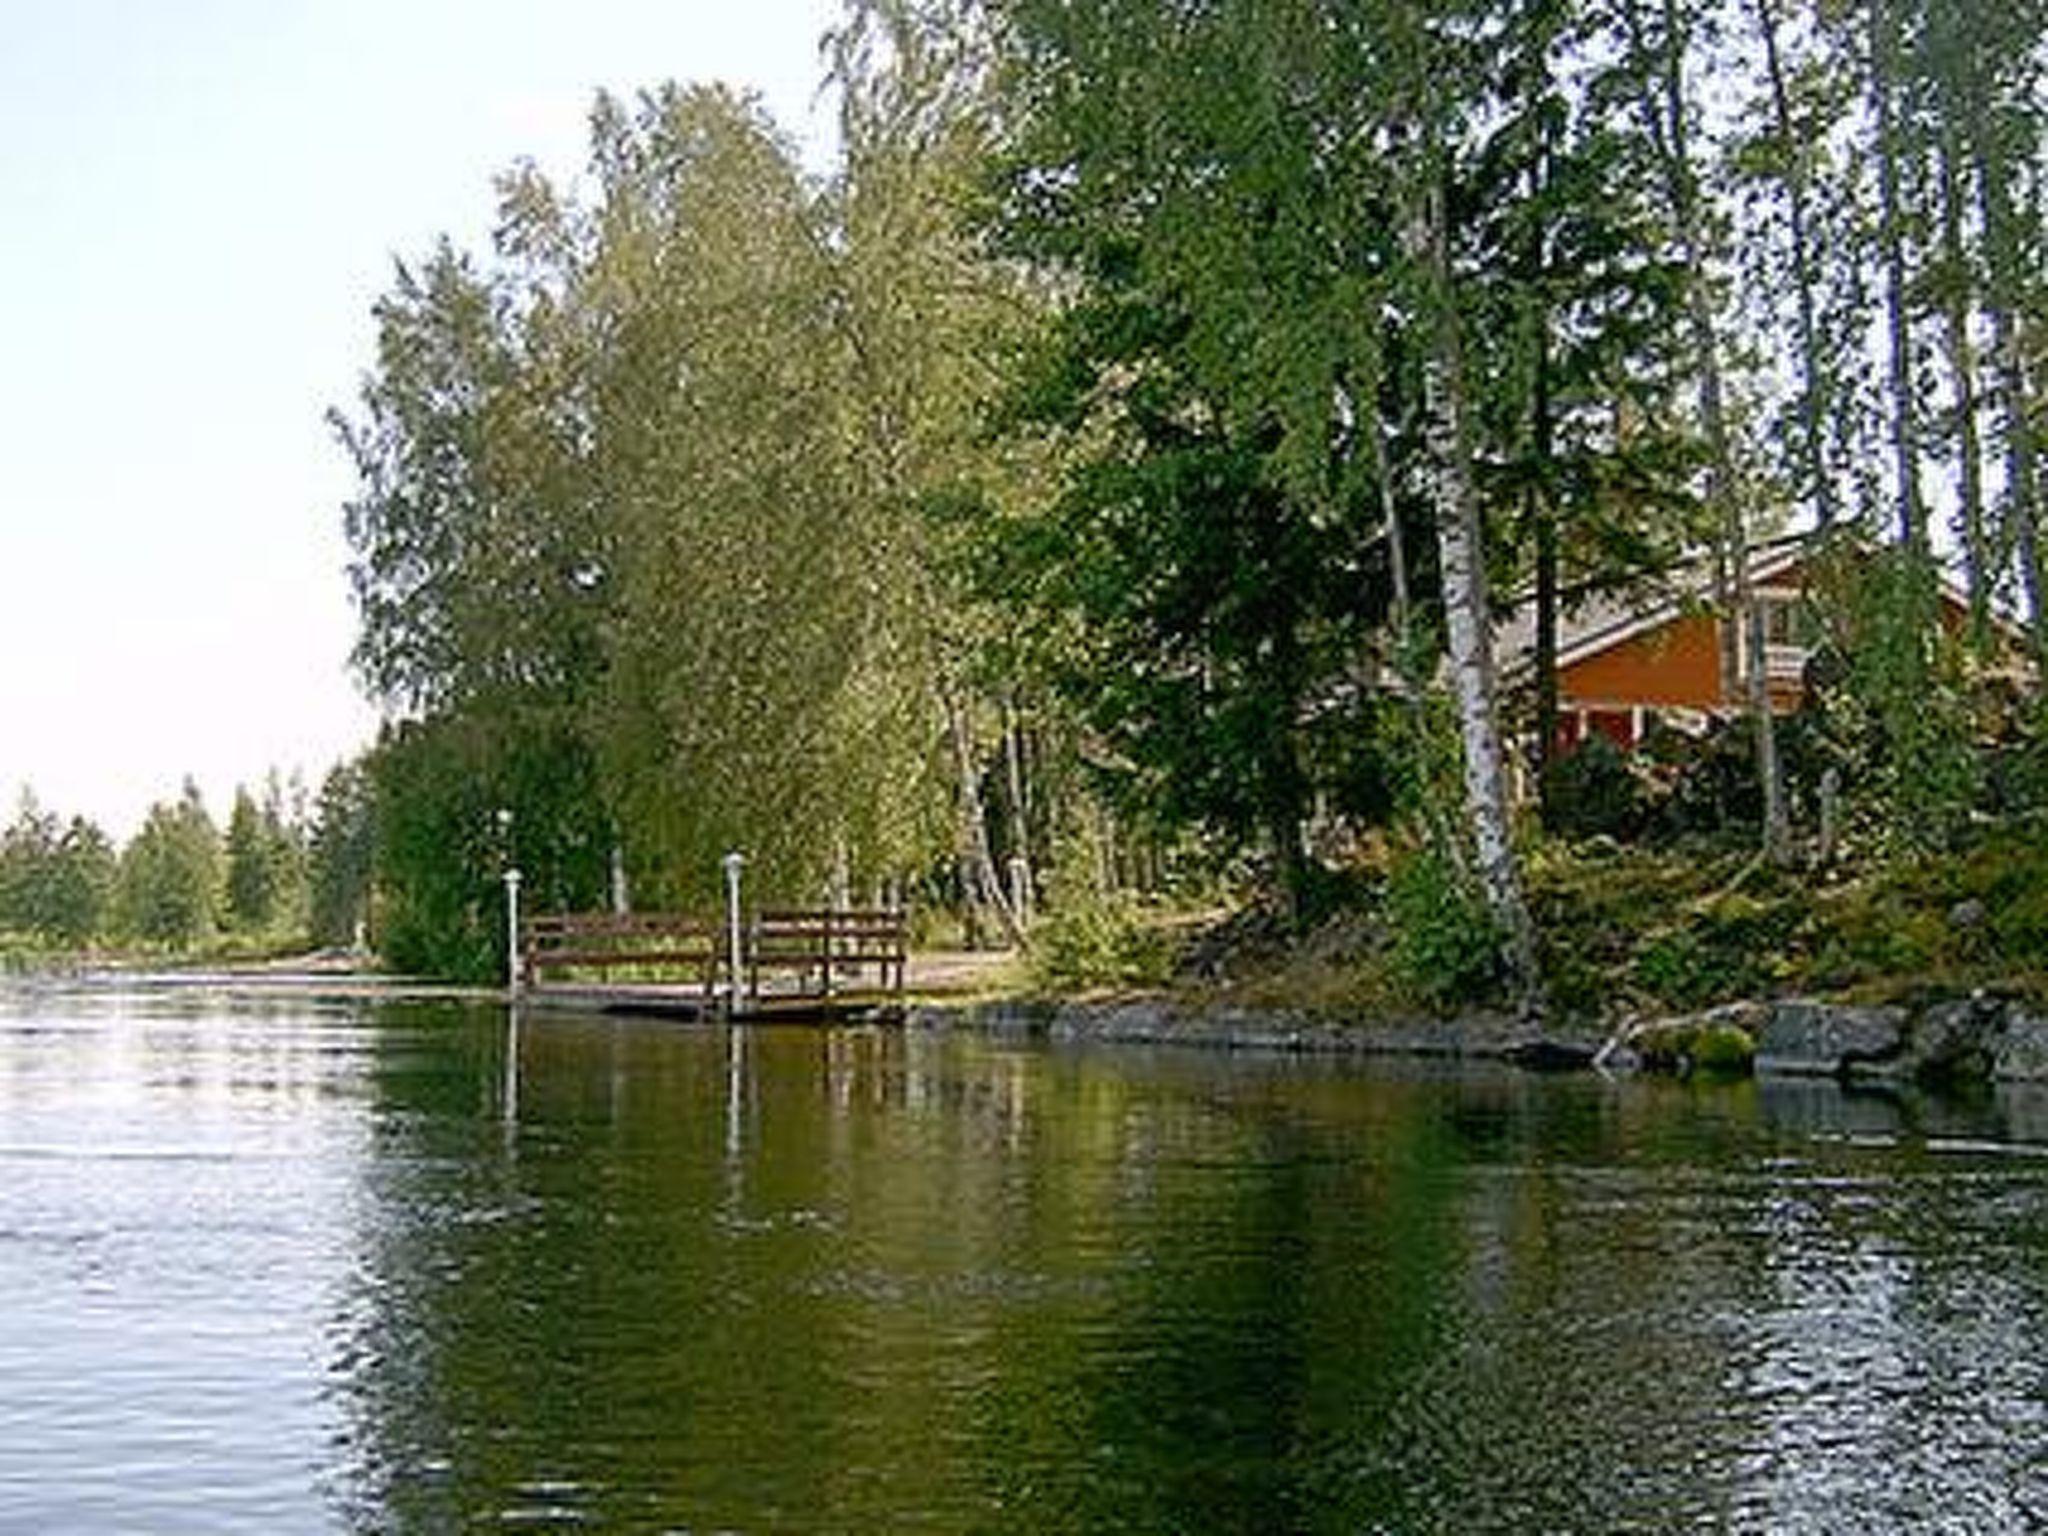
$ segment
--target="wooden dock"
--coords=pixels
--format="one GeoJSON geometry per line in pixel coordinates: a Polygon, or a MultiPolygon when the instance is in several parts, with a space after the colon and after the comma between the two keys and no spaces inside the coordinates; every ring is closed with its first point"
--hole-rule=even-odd
{"type": "Polygon", "coordinates": [[[544,1006],[699,1020],[716,1018],[827,1022],[900,1017],[909,957],[904,913],[896,909],[818,909],[757,910],[737,925],[680,914],[606,912],[534,915],[520,924],[522,1000],[544,1006]]]}

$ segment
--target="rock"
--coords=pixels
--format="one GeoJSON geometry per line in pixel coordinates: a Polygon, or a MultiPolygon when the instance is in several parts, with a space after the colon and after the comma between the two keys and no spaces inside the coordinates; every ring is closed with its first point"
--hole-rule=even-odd
{"type": "Polygon", "coordinates": [[[1532,1071],[1553,1072],[1584,1070],[1593,1064],[1597,1052],[1587,1043],[1536,1037],[1515,1042],[1505,1047],[1502,1054],[1508,1061],[1532,1071]]]}
{"type": "Polygon", "coordinates": [[[1642,1071],[1645,1065],[1643,1058],[1635,1049],[1627,1045],[1611,1046],[1595,1058],[1594,1066],[1610,1073],[1620,1075],[1632,1074],[1642,1071]]]}
{"type": "Polygon", "coordinates": [[[1901,1008],[1833,1005],[1804,1000],[1788,1000],[1770,1005],[1762,1029],[1758,1032],[1755,1068],[1758,1074],[1837,1076],[1860,1071],[1881,1075],[1897,1070],[1905,1047],[1908,1016],[1901,1008]]]}
{"type": "Polygon", "coordinates": [[[2048,1013],[2014,1003],[2006,1008],[2003,1029],[1991,1050],[1991,1071],[1999,1079],[2025,1082],[2048,1081],[2048,1013]]]}
{"type": "Polygon", "coordinates": [[[1915,1077],[1939,1081],[1986,1080],[1992,1075],[1995,1051],[2005,1034],[2006,1010],[2002,1002],[1979,991],[1967,998],[1936,1004],[1924,1010],[1913,1022],[1903,1060],[1904,1067],[1915,1077]]]}
{"type": "Polygon", "coordinates": [[[1973,931],[1983,928],[1988,916],[1987,908],[1981,900],[1970,898],[1958,902],[1948,911],[1947,920],[1951,927],[1960,931],[1973,931]]]}
{"type": "Polygon", "coordinates": [[[2005,1136],[2010,1142],[2037,1145],[2048,1144],[2048,1087],[2036,1082],[2016,1082],[1998,1085],[1993,1097],[2002,1118],[2005,1136]]]}

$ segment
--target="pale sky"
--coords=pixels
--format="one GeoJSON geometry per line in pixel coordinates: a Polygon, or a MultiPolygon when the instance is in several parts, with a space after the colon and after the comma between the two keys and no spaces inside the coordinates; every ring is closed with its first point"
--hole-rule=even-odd
{"type": "Polygon", "coordinates": [[[442,231],[481,252],[492,220],[492,176],[523,156],[564,180],[581,168],[586,110],[600,87],[626,94],[671,78],[755,87],[817,165],[830,151],[830,107],[817,99],[818,37],[838,13],[826,0],[0,0],[0,676],[0,824],[12,820],[21,784],[60,814],[84,813],[122,839],[190,773],[224,822],[234,785],[298,769],[309,785],[372,738],[377,720],[344,667],[353,632],[340,522],[351,474],[323,419],[328,406],[350,406],[374,351],[370,304],[389,286],[393,257],[422,254],[442,231]]]}

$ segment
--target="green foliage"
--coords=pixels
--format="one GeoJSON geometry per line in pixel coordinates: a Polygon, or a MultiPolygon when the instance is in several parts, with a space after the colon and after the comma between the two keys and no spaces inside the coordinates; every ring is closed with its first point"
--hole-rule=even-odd
{"type": "Polygon", "coordinates": [[[1749,976],[1744,957],[1714,943],[1711,936],[1688,926],[1663,931],[1648,941],[1635,957],[1632,980],[1642,991],[1664,1005],[1690,1007],[1725,998],[1745,995],[1749,976]]]}
{"type": "Polygon", "coordinates": [[[1906,898],[1903,892],[1879,882],[1873,890],[1851,894],[1832,903],[1834,921],[1825,928],[1813,968],[1823,985],[1841,988],[1880,978],[1928,978],[1943,966],[1947,935],[1944,913],[1906,898]]]}
{"type": "Polygon", "coordinates": [[[2048,854],[2039,829],[2022,826],[1986,838],[1964,853],[1872,858],[1831,874],[1779,871],[1752,855],[1694,844],[1676,852],[1595,841],[1570,848],[1552,844],[1530,867],[1551,1004],[1566,1017],[1693,1010],[1725,1002],[1790,994],[1890,995],[1903,988],[2039,990],[2048,980],[2048,854]]]}
{"type": "MultiPolygon", "coordinates": [[[[528,169],[506,179],[494,260],[437,249],[378,305],[379,363],[341,434],[360,479],[347,513],[366,684],[414,715],[374,774],[392,943],[437,969],[488,970],[495,890],[472,828],[505,800],[570,893],[617,841],[645,900],[703,903],[725,848],[746,849],[756,891],[809,897],[835,865],[855,880],[950,865],[970,895],[993,852],[1043,854],[1064,803],[1106,793],[1132,822],[1202,835],[1219,862],[1257,848],[1298,902],[1314,895],[1303,826],[1405,819],[1435,854],[1395,878],[1413,984],[1449,998],[1488,987],[1456,853],[1469,839],[1455,752],[1422,688],[1445,616],[1481,618],[1476,580],[1447,595],[1428,528],[1484,548],[1444,566],[1570,594],[1617,588],[1701,538],[1742,539],[1744,513],[1804,496],[1825,521],[1836,493],[1872,515],[1938,468],[2004,460],[1998,528],[1964,527],[1983,603],[2034,551],[2039,239],[2039,0],[2012,7],[1719,7],[1691,4],[1156,7],[1137,0],[1001,0],[989,6],[855,1],[830,43],[846,160],[828,186],[812,182],[759,109],[723,90],[667,87],[594,110],[589,177],[571,194],[528,169]],[[1865,363],[1881,290],[1989,347],[1973,380],[1967,343],[1881,381],[1865,363]],[[1872,227],[1873,165],[1894,172],[1910,207],[1872,227]],[[1382,687],[1397,656],[1409,699],[1382,687]]],[[[1842,767],[1865,847],[1897,860],[1966,846],[1985,803],[1959,651],[1933,616],[1930,561],[1909,551],[1843,589],[1839,679],[1811,761],[1842,767]]],[[[1751,745],[1739,728],[1652,769],[1589,746],[1543,785],[1553,824],[1579,837],[1719,835],[1758,819],[1751,745]]],[[[1682,913],[1610,974],[1665,996],[1772,983],[1738,953],[1760,915],[1720,901],[1682,913]]],[[[322,857],[322,931],[353,930],[368,834],[338,800],[322,857]]],[[[245,923],[275,906],[261,859],[231,824],[230,905],[245,923]]],[[[1076,909],[1071,952],[1113,958],[1124,916],[1076,909]]],[[[2001,805],[2032,794],[2019,770],[1997,775],[2001,805]]]]}
{"type": "Polygon", "coordinates": [[[1170,977],[1175,947],[1131,892],[1103,889],[1098,876],[1101,849],[1093,836],[1072,833],[1061,841],[1039,920],[1031,927],[1026,959],[1032,983],[1052,991],[1104,986],[1159,986],[1170,977]]]}
{"type": "Polygon", "coordinates": [[[346,522],[361,629],[355,664],[377,696],[518,760],[542,739],[548,756],[578,761],[593,806],[609,810],[640,899],[688,906],[714,899],[718,857],[744,849],[753,891],[808,901],[840,862],[857,884],[922,865],[945,846],[944,720],[950,708],[972,714],[955,607],[926,508],[951,496],[974,500],[986,460],[972,422],[986,270],[958,240],[937,191],[958,177],[931,111],[899,132],[887,69],[850,81],[849,175],[827,195],[806,179],[786,141],[751,102],[721,88],[662,87],[628,103],[601,96],[593,113],[588,191],[561,193],[530,167],[506,179],[496,262],[478,262],[443,245],[378,305],[379,361],[353,416],[335,419],[359,478],[346,522]]]}
{"type": "Polygon", "coordinates": [[[1027,971],[1034,985],[1050,990],[1065,991],[1105,986],[1154,987],[1167,982],[1172,969],[1173,945],[1156,924],[1148,921],[1145,908],[1129,893],[1101,895],[1090,892],[1059,902],[1031,929],[1027,971]]]}
{"type": "Polygon", "coordinates": [[[1048,510],[992,528],[985,588],[1059,643],[1046,658],[1050,680],[1103,744],[1107,781],[1124,804],[1168,825],[1259,845],[1295,895],[1305,877],[1297,830],[1318,790],[1336,787],[1370,812],[1386,801],[1381,755],[1353,744],[1379,728],[1373,708],[1332,710],[1393,599],[1371,448],[1381,362],[1376,274],[1389,258],[1385,224],[1357,216],[1369,166],[1316,167],[1311,145],[1346,142],[1328,115],[1342,111],[1337,77],[1352,40],[1300,13],[1218,9],[1168,26],[1156,8],[1110,0],[1074,9],[1024,3],[1009,8],[1014,69],[1000,78],[1015,130],[997,173],[996,233],[1006,249],[1060,275],[1071,301],[1021,359],[1004,426],[1043,432],[1075,461],[1048,510]]]}
{"type": "Polygon", "coordinates": [[[482,982],[505,976],[504,871],[519,868],[528,910],[587,910],[602,903],[609,868],[610,830],[587,751],[575,735],[537,731],[508,738],[495,728],[455,719],[405,723],[387,732],[368,762],[377,829],[376,872],[382,905],[375,925],[379,951],[400,972],[482,982]]]}
{"type": "Polygon", "coordinates": [[[225,841],[226,877],[226,915],[232,926],[248,934],[295,927],[305,912],[305,855],[300,828],[285,806],[283,789],[273,774],[262,805],[238,786],[225,841]]]}
{"type": "Polygon", "coordinates": [[[1812,968],[1817,984],[1837,988],[1877,988],[1942,981],[1953,987],[2018,985],[2039,988],[2048,952],[2048,843],[2039,824],[2022,823],[1987,836],[1962,854],[1925,854],[1887,859],[1820,895],[1816,903],[1819,934],[1812,968]]]}
{"type": "Polygon", "coordinates": [[[1541,796],[1546,826],[1564,836],[1581,838],[1599,836],[1626,838],[1636,831],[1643,817],[1642,791],[1626,757],[1605,735],[1595,732],[1562,757],[1554,758],[1548,766],[1541,796]]]}
{"type": "Polygon", "coordinates": [[[1487,1000],[1501,983],[1502,943],[1485,901],[1454,863],[1432,848],[1419,847],[1397,858],[1388,876],[1384,903],[1392,934],[1391,966],[1396,984],[1407,997],[1441,1010],[1487,1000]]]}
{"type": "Polygon", "coordinates": [[[56,817],[42,810],[30,793],[24,792],[15,821],[0,836],[0,930],[27,932],[40,928],[42,892],[58,835],[56,817]]]}
{"type": "Polygon", "coordinates": [[[1705,1020],[1676,1020],[1637,1032],[1630,1041],[1647,1066],[1660,1070],[1718,1075],[1740,1075],[1752,1070],[1756,1043],[1747,1029],[1726,1020],[1709,1018],[1705,1020]]]}
{"type": "Polygon", "coordinates": [[[336,765],[323,780],[316,805],[308,849],[309,927],[311,940],[322,947],[354,946],[366,928],[376,849],[376,825],[371,768],[366,759],[336,765]]]}
{"type": "Polygon", "coordinates": [[[1775,972],[1792,954],[1807,914],[1797,886],[1778,881],[1766,870],[1750,865],[1737,877],[1754,883],[1757,889],[1725,889],[1694,900],[1648,930],[1648,940],[1637,954],[1632,980],[1659,1003],[1683,1006],[1774,992],[1782,978],[1775,972]]]}
{"type": "Polygon", "coordinates": [[[109,922],[116,872],[115,852],[104,833],[92,823],[76,816],[64,826],[25,792],[16,819],[0,837],[0,934],[11,930],[63,948],[82,948],[102,936],[109,922]]]}
{"type": "Polygon", "coordinates": [[[1735,1075],[1751,1069],[1755,1054],[1755,1042],[1747,1031],[1734,1024],[1716,1023],[1704,1027],[1691,1044],[1690,1057],[1694,1071],[1735,1075]]]}
{"type": "Polygon", "coordinates": [[[1930,560],[1911,551],[1887,549],[1847,560],[1833,578],[1831,611],[1838,615],[1834,645],[1843,662],[1838,682],[1827,695],[1828,728],[1839,744],[1871,812],[1865,827],[1879,847],[1898,854],[1952,847],[1971,819],[1983,789],[1983,774],[1962,646],[1940,623],[1935,573],[1930,560]]]}
{"type": "Polygon", "coordinates": [[[178,950],[190,949],[214,934],[221,908],[223,869],[220,837],[195,784],[188,779],[178,802],[152,805],[144,824],[121,856],[116,907],[121,928],[134,938],[178,950]]]}
{"type": "Polygon", "coordinates": [[[1972,872],[1989,916],[1990,933],[1997,954],[2017,960],[2033,957],[2048,957],[2048,869],[2044,869],[2039,848],[2026,857],[2000,859],[1997,852],[1978,855],[1972,862],[1972,872]]]}

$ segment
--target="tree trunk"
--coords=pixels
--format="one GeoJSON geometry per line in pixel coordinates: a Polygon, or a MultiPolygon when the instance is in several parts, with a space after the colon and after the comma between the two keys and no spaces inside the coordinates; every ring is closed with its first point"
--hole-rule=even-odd
{"type": "Polygon", "coordinates": [[[1424,369],[1425,403],[1436,484],[1434,497],[1446,617],[1447,649],[1459,719],[1467,805],[1479,879],[1488,906],[1502,929],[1512,980],[1525,1007],[1536,1007],[1539,983],[1533,929],[1510,836],[1509,808],[1500,738],[1480,510],[1474,474],[1460,326],[1452,289],[1444,191],[1433,164],[1423,196],[1420,252],[1431,290],[1430,343],[1424,369]]]}
{"type": "MultiPolygon", "coordinates": [[[[1764,620],[1749,581],[1747,530],[1735,492],[1731,443],[1727,426],[1717,332],[1710,294],[1696,178],[1690,155],[1689,114],[1684,93],[1684,36],[1674,0],[1663,0],[1664,38],[1661,106],[1645,98],[1645,115],[1656,121],[1652,137],[1660,149],[1673,222],[1687,277],[1687,310],[1698,380],[1701,420],[1708,451],[1706,495],[1719,527],[1731,624],[1724,630],[1724,686],[1729,663],[1727,640],[1738,625],[1748,652],[1742,694],[1753,728],[1758,777],[1764,803],[1762,837],[1765,853],[1776,863],[1790,858],[1790,834],[1769,697],[1764,620]]],[[[1626,10],[1633,48],[1644,63],[1649,57],[1635,5],[1626,10]]]]}
{"type": "Polygon", "coordinates": [[[1762,34],[1777,137],[1787,160],[1785,179],[1796,304],[1796,323],[1801,372],[1800,409],[1803,455],[1818,528],[1826,530],[1837,516],[1835,489],[1825,451],[1823,393],[1806,169],[1798,157],[1804,147],[1792,119],[1780,48],[1775,0],[1754,0],[1757,23],[1762,34]]]}
{"type": "Polygon", "coordinates": [[[1938,150],[1944,273],[1943,301],[1948,358],[1955,394],[1959,511],[1970,613],[1970,641],[1976,653],[1983,655],[1989,642],[1990,609],[1996,564],[1990,550],[1984,507],[1975,351],[1970,334],[1973,284],[1963,247],[1961,198],[1953,134],[1945,132],[1938,150]]]}
{"type": "MultiPolygon", "coordinates": [[[[941,702],[954,755],[957,794],[956,857],[971,929],[978,930],[985,915],[992,915],[1010,944],[1020,944],[1023,937],[1016,915],[1011,911],[998,879],[988,837],[985,808],[965,710],[949,690],[942,690],[941,702]]],[[[978,931],[969,935],[978,944],[978,931]]]]}
{"type": "Polygon", "coordinates": [[[1010,846],[1012,859],[1022,860],[1027,870],[1031,867],[1031,837],[1029,827],[1029,809],[1021,739],[1021,728],[1013,696],[1005,698],[1003,709],[1003,738],[1008,808],[1011,826],[1010,846]]]}
{"type": "MultiPolygon", "coordinates": [[[[1555,752],[1558,722],[1559,531],[1549,489],[1549,468],[1554,446],[1551,392],[1551,316],[1543,294],[1548,267],[1544,224],[1533,220],[1521,259],[1524,293],[1531,296],[1525,321],[1530,365],[1525,514],[1532,527],[1534,546],[1534,619],[1535,727],[1531,760],[1540,808],[1548,814],[1548,771],[1555,752]]],[[[1539,147],[1527,192],[1531,204],[1541,207],[1548,193],[1547,132],[1544,145],[1539,147]]],[[[1548,85],[1547,65],[1539,49],[1527,72],[1529,90],[1539,102],[1548,85]]]]}
{"type": "Polygon", "coordinates": [[[1975,190],[1987,256],[1989,311],[1992,323],[1995,378],[2005,443],[2006,477],[2003,543],[2017,554],[2026,614],[2038,658],[2048,662],[2048,633],[2044,633],[2043,576],[2039,546],[2039,471],[2031,425],[2019,326],[2015,320],[2016,291],[2025,278],[2017,269],[2018,248],[2003,161],[1985,123],[1973,124],[1975,190]]]}
{"type": "Polygon", "coordinates": [[[1880,207],[1879,235],[1886,283],[1886,320],[1889,355],[1890,418],[1901,545],[1911,550],[1924,553],[1928,544],[1918,476],[1915,411],[1913,405],[1906,265],[1899,190],[1898,135],[1893,90],[1897,61],[1896,23],[1889,0],[1872,0],[1870,11],[1871,38],[1870,61],[1880,207]]]}
{"type": "Polygon", "coordinates": [[[1994,337],[1999,360],[2000,393],[2007,418],[2008,504],[2007,517],[2018,559],[2027,620],[2038,658],[2048,666],[2048,614],[2044,614],[2044,569],[2039,540],[2040,512],[2040,479],[2028,410],[2029,403],[2020,348],[2019,329],[2010,310],[2000,307],[1994,317],[1994,337]]]}
{"type": "Polygon", "coordinates": [[[1396,670],[1406,679],[1413,664],[1412,593],[1397,499],[1392,479],[1391,456],[1381,412],[1376,370],[1363,408],[1368,420],[1367,440],[1370,446],[1384,536],[1388,543],[1393,625],[1399,657],[1396,670]]]}
{"type": "Polygon", "coordinates": [[[1533,662],[1536,688],[1535,745],[1531,755],[1540,803],[1547,816],[1549,770],[1556,753],[1560,714],[1560,695],[1558,669],[1559,585],[1559,557],[1557,528],[1539,490],[1530,490],[1535,527],[1535,621],[1533,662]]]}

